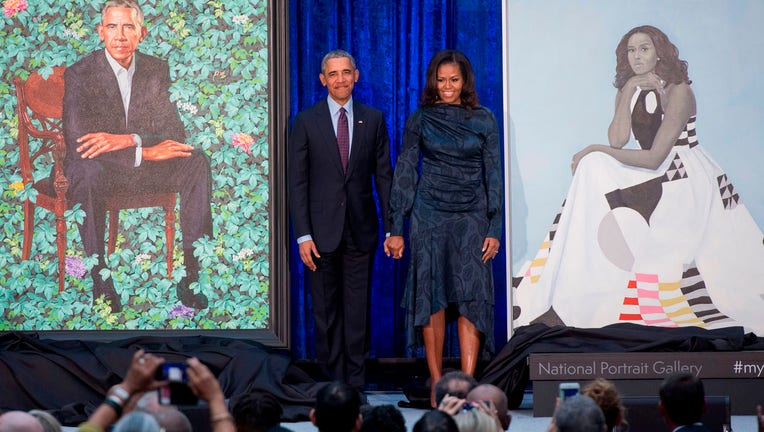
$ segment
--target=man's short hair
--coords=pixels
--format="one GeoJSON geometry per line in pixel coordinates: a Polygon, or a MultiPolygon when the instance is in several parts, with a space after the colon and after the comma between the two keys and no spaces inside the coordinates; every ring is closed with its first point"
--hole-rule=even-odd
{"type": "Polygon", "coordinates": [[[406,432],[405,420],[401,412],[393,405],[385,404],[387,405],[365,405],[361,407],[361,414],[363,421],[360,431],[363,432],[406,432]]]}
{"type": "Polygon", "coordinates": [[[554,415],[555,424],[559,432],[605,432],[607,429],[604,416],[599,406],[589,397],[580,394],[566,399],[556,408],[554,415]]]}
{"type": "Polygon", "coordinates": [[[190,421],[186,415],[176,407],[168,407],[169,408],[159,410],[152,414],[157,421],[161,429],[165,432],[193,432],[193,427],[190,421]]]}
{"type": "Polygon", "coordinates": [[[281,417],[283,413],[283,409],[276,397],[269,393],[256,391],[245,394],[231,400],[232,413],[238,430],[259,431],[266,431],[280,424],[281,417]]]}
{"type": "Polygon", "coordinates": [[[415,424],[413,428],[413,432],[460,432],[453,418],[448,414],[439,410],[432,410],[425,413],[415,424]]]}
{"type": "Polygon", "coordinates": [[[669,376],[662,382],[659,391],[660,400],[666,414],[671,421],[678,426],[692,424],[700,421],[704,411],[705,403],[705,396],[703,384],[700,379],[689,373],[680,372],[669,376]]]}
{"type": "Polygon", "coordinates": [[[497,410],[497,416],[499,419],[504,430],[508,429],[511,422],[511,417],[508,411],[508,401],[505,392],[495,385],[485,383],[487,384],[480,384],[471,390],[467,397],[468,401],[473,401],[490,400],[493,406],[493,408],[497,410]]]}
{"type": "Polygon", "coordinates": [[[140,431],[144,432],[160,432],[160,427],[154,416],[150,413],[138,411],[132,411],[119,419],[111,431],[116,432],[140,431]]]}
{"type": "Polygon", "coordinates": [[[144,15],[142,10],[139,4],[134,0],[107,0],[104,4],[101,10],[101,22],[103,23],[107,9],[112,8],[128,8],[133,10],[132,15],[139,27],[143,26],[144,19],[144,15]]]}
{"type": "Polygon", "coordinates": [[[6,412],[0,412],[0,431],[5,432],[42,432],[44,429],[42,424],[32,415],[26,412],[18,410],[13,410],[6,412]]]}
{"type": "Polygon", "coordinates": [[[323,57],[321,64],[321,73],[324,73],[326,66],[327,60],[335,58],[348,58],[354,71],[356,68],[356,63],[354,58],[351,54],[346,51],[340,49],[336,49],[329,52],[323,57]]]}
{"type": "Polygon", "coordinates": [[[317,394],[315,409],[315,423],[319,430],[323,432],[350,432],[354,428],[360,412],[360,396],[357,390],[345,383],[339,382],[331,382],[320,389],[317,394]]]}
{"type": "Polygon", "coordinates": [[[478,385],[478,384],[474,377],[460,371],[453,371],[445,374],[436,383],[435,388],[436,404],[440,404],[446,394],[462,399],[465,399],[470,391],[478,385]]]}

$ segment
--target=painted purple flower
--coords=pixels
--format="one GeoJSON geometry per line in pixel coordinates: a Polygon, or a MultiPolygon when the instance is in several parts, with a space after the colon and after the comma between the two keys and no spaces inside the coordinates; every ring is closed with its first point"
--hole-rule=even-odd
{"type": "Polygon", "coordinates": [[[65,272],[67,275],[76,277],[80,279],[84,276],[87,271],[80,257],[72,256],[65,256],[65,272]]]}
{"type": "Polygon", "coordinates": [[[182,305],[177,305],[172,308],[170,312],[170,318],[190,318],[194,316],[194,309],[185,306],[181,304],[182,305]]]}

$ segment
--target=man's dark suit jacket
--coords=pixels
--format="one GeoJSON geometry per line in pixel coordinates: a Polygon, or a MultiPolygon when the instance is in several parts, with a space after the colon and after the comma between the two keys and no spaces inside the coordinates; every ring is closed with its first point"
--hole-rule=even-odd
{"type": "MultiPolygon", "coordinates": [[[[64,134],[67,147],[67,161],[80,159],[77,149],[76,139],[88,133],[101,132],[116,134],[136,134],[141,137],[143,147],[151,147],[169,138],[182,143],[186,140],[184,127],[178,115],[176,106],[169,101],[169,67],[165,61],[135,51],[135,72],[133,78],[127,125],[117,79],[106,58],[103,48],[91,53],[67,69],[65,73],[65,91],[63,108],[64,134]]],[[[127,169],[134,166],[136,149],[132,147],[100,155],[97,159],[102,162],[118,165],[127,169]]]]}
{"type": "Polygon", "coordinates": [[[82,204],[87,217],[79,228],[86,253],[103,255],[103,231],[105,223],[105,209],[100,196],[114,192],[180,192],[180,218],[186,266],[197,266],[191,252],[194,240],[212,233],[210,202],[211,176],[209,162],[203,152],[194,149],[191,156],[160,161],[142,160],[140,167],[135,167],[136,148],[132,147],[104,153],[92,159],[82,159],[76,150],[78,146],[76,139],[88,133],[135,134],[140,136],[143,147],[152,147],[168,139],[184,143],[186,139],[184,127],[178,115],[177,108],[170,100],[169,68],[167,62],[135,51],[134,58],[135,66],[127,122],[116,76],[108,63],[104,49],[98,49],[66,69],[63,108],[63,126],[67,152],[64,167],[65,174],[70,183],[68,193],[69,199],[82,204]]]}
{"type": "Polygon", "coordinates": [[[342,236],[346,213],[352,230],[352,239],[359,249],[371,252],[377,247],[379,227],[377,210],[372,191],[372,175],[386,226],[392,175],[389,151],[389,137],[382,112],[353,100],[353,135],[346,175],[343,171],[327,100],[325,99],[297,114],[293,125],[290,143],[289,156],[290,203],[295,238],[310,234],[319,251],[334,251],[339,244],[342,236]]]}

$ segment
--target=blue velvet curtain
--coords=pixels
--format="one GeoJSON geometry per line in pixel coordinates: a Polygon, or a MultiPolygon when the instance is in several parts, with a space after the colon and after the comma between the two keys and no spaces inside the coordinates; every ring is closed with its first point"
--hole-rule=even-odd
{"type": "MultiPolygon", "coordinates": [[[[502,85],[501,0],[400,0],[392,2],[373,0],[290,0],[290,34],[291,116],[326,97],[326,91],[319,81],[320,63],[324,54],[333,49],[344,49],[355,57],[360,76],[353,93],[354,98],[385,112],[391,141],[391,155],[394,162],[397,157],[406,118],[417,106],[423,87],[427,65],[433,54],[442,49],[457,49],[465,53],[471,61],[476,74],[476,85],[481,104],[491,109],[501,124],[503,89],[502,85]]],[[[395,262],[385,256],[380,247],[377,253],[372,293],[371,358],[423,356],[422,350],[408,351],[404,328],[404,312],[400,305],[408,262],[407,257],[395,262]]],[[[314,337],[310,292],[296,246],[293,240],[290,253],[292,353],[296,359],[315,359],[314,337]]],[[[494,265],[494,277],[496,289],[495,336],[498,350],[506,339],[506,296],[507,278],[503,264],[507,244],[503,245],[494,265]]],[[[446,356],[458,356],[458,345],[455,330],[451,325],[446,342],[446,356]]]]}

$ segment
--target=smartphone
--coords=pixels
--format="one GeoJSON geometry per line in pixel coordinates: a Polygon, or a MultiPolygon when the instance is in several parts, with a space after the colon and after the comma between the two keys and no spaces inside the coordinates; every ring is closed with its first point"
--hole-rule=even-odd
{"type": "MultiPolygon", "coordinates": [[[[462,410],[465,411],[469,411],[475,408],[475,406],[468,402],[467,401],[464,405],[463,403],[462,410]]],[[[483,402],[486,406],[490,408],[491,406],[491,402],[488,400],[484,400],[483,402]]]]}
{"type": "Polygon", "coordinates": [[[188,380],[187,375],[187,364],[183,363],[179,363],[165,362],[158,367],[155,378],[160,381],[168,381],[167,385],[158,388],[159,403],[165,405],[196,405],[198,402],[198,398],[187,384],[188,380]]]}
{"type": "Polygon", "coordinates": [[[559,392],[559,398],[561,402],[570,397],[577,395],[580,391],[580,387],[579,383],[575,382],[564,382],[559,384],[558,388],[559,392]]]}

